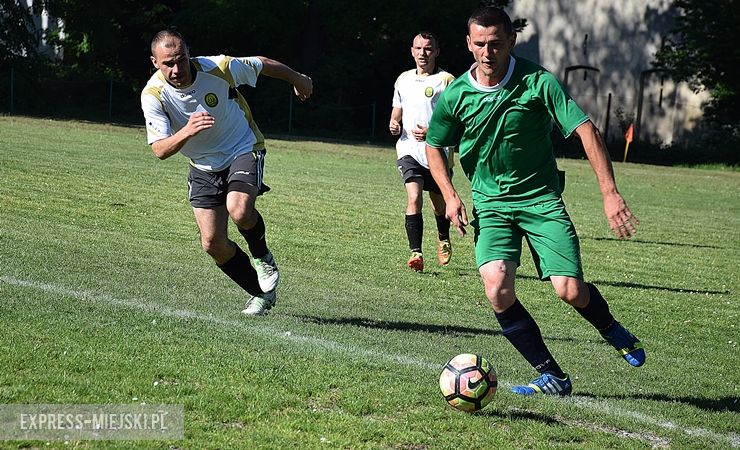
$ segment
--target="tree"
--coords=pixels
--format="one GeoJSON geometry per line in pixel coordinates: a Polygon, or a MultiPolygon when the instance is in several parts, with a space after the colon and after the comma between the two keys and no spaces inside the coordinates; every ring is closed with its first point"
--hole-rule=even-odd
{"type": "Polygon", "coordinates": [[[47,36],[49,41],[61,46],[64,52],[63,68],[72,72],[91,78],[103,76],[123,81],[139,80],[146,77],[151,65],[146,57],[149,51],[148,43],[154,33],[170,24],[174,13],[180,6],[180,0],[144,0],[140,1],[122,0],[110,0],[102,2],[91,0],[41,0],[52,16],[62,19],[64,23],[64,38],[60,39],[58,35],[47,36]]]}
{"type": "Polygon", "coordinates": [[[18,0],[0,0],[0,67],[6,67],[11,66],[22,59],[35,58],[37,54],[36,47],[38,40],[35,33],[35,28],[32,16],[28,8],[25,3],[18,0]]]}
{"type": "Polygon", "coordinates": [[[718,0],[711,2],[700,0],[674,0],[674,5],[679,12],[673,32],[656,55],[658,66],[669,70],[677,80],[687,81],[696,92],[705,89],[709,91],[711,99],[705,111],[705,116],[708,121],[723,130],[728,131],[736,137],[740,137],[740,48],[737,44],[740,40],[740,0],[718,0]]]}

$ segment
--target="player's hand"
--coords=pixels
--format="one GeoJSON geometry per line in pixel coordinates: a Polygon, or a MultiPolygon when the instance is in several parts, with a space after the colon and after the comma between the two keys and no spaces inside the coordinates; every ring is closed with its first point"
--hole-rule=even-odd
{"type": "Polygon", "coordinates": [[[424,142],[425,140],[428,128],[418,124],[416,124],[416,128],[412,129],[412,134],[416,140],[420,142],[424,142]]]}
{"type": "Polygon", "coordinates": [[[201,111],[193,114],[189,117],[188,122],[185,127],[187,135],[191,137],[196,135],[202,131],[211,128],[215,123],[215,118],[205,111],[201,111]]]}
{"type": "Polygon", "coordinates": [[[393,119],[391,119],[389,125],[389,130],[392,135],[399,135],[401,131],[401,126],[399,122],[393,119]]]}
{"type": "Polygon", "coordinates": [[[294,85],[294,92],[297,97],[302,101],[306,100],[312,95],[313,89],[313,83],[311,78],[303,74],[299,74],[299,77],[297,81],[294,85]]]}
{"type": "Polygon", "coordinates": [[[636,228],[640,221],[632,213],[627,206],[622,196],[618,192],[604,197],[604,210],[610,227],[616,236],[621,239],[625,238],[629,238],[636,234],[636,228]]]}
{"type": "Polygon", "coordinates": [[[467,213],[464,205],[457,195],[456,192],[453,198],[445,199],[446,205],[446,216],[456,228],[460,236],[463,237],[467,234],[465,228],[468,224],[467,213]]]}

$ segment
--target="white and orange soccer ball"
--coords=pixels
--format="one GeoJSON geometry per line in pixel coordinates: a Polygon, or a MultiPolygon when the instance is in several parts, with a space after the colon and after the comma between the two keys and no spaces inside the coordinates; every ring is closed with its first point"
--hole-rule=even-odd
{"type": "Polygon", "coordinates": [[[460,354],[449,360],[442,370],[439,381],[440,388],[445,399],[449,405],[456,409],[467,412],[477,411],[485,407],[493,398],[496,392],[498,383],[496,374],[494,369],[487,359],[479,355],[471,354],[460,354]]]}

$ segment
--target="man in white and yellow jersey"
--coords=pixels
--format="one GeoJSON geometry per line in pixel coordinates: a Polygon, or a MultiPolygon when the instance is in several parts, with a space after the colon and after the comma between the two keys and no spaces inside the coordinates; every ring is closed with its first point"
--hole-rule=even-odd
{"type": "MultiPolygon", "coordinates": [[[[405,225],[411,256],[407,263],[408,267],[415,271],[423,271],[424,263],[422,250],[423,230],[423,217],[422,213],[423,191],[428,191],[434,211],[438,234],[437,254],[439,263],[444,266],[449,263],[452,249],[449,234],[450,222],[445,216],[445,202],[438,187],[430,173],[425,151],[425,140],[429,122],[434,108],[441,94],[454,78],[451,74],[438,68],[436,61],[440,51],[436,37],[430,32],[422,31],[415,36],[410,50],[416,64],[414,69],[402,72],[396,80],[389,129],[392,135],[400,135],[396,144],[397,156],[397,166],[405,185],[407,200],[405,216],[405,225]]],[[[445,157],[449,167],[452,167],[453,154],[450,148],[445,148],[445,157]]]]}
{"type": "Polygon", "coordinates": [[[293,85],[295,94],[303,101],[310,96],[313,88],[311,79],[279,62],[265,57],[232,57],[228,56],[190,57],[187,44],[177,31],[169,29],[156,33],[151,44],[151,62],[157,70],[142,91],[141,102],[146,124],[148,142],[157,158],[165,159],[179,152],[191,160],[188,179],[189,197],[200,233],[202,248],[212,257],[219,268],[249,294],[243,313],[250,315],[262,315],[274,305],[279,274],[276,262],[266,243],[264,220],[255,206],[256,197],[270,189],[262,183],[265,152],[264,137],[254,121],[249,106],[236,87],[243,84],[255,87],[258,76],[262,74],[287,81],[293,85]],[[227,228],[229,217],[246,240],[254,264],[239,246],[228,238],[227,228]]]}

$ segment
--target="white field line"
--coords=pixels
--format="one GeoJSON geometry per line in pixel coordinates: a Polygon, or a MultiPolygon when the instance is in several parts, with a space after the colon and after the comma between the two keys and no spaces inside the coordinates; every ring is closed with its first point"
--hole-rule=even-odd
{"type": "MultiPolygon", "coordinates": [[[[8,276],[0,276],[0,282],[15,286],[23,287],[95,303],[104,303],[138,310],[170,318],[208,322],[270,338],[280,338],[293,342],[321,348],[350,355],[360,356],[373,360],[400,364],[406,366],[436,371],[441,370],[441,364],[429,362],[412,356],[396,355],[363,348],[317,337],[297,335],[288,330],[281,330],[274,327],[256,324],[253,320],[231,320],[186,310],[172,308],[159,304],[127,299],[119,299],[105,293],[76,290],[40,282],[19,279],[8,276]]],[[[626,418],[668,430],[681,432],[689,436],[701,436],[731,445],[733,447],[740,447],[740,433],[722,433],[702,428],[687,428],[666,420],[656,418],[640,412],[628,410],[612,405],[609,401],[574,395],[563,399],[578,407],[595,410],[608,415],[626,418]]],[[[663,441],[659,437],[644,433],[631,433],[653,443],[663,441]]],[[[510,383],[500,383],[501,387],[510,388],[510,383]]]]}
{"type": "Polygon", "coordinates": [[[238,329],[253,334],[271,338],[280,338],[291,341],[351,355],[359,355],[372,360],[395,363],[416,368],[420,367],[429,370],[441,371],[442,365],[428,362],[412,357],[400,355],[396,355],[360,348],[334,341],[310,336],[297,335],[288,330],[281,330],[274,327],[260,325],[246,316],[241,320],[225,319],[206,314],[180,309],[171,308],[163,305],[136,300],[124,299],[119,299],[103,293],[75,290],[39,282],[22,280],[6,276],[0,276],[0,281],[12,285],[24,287],[95,303],[104,303],[134,309],[161,316],[178,319],[203,321],[238,329]]]}

